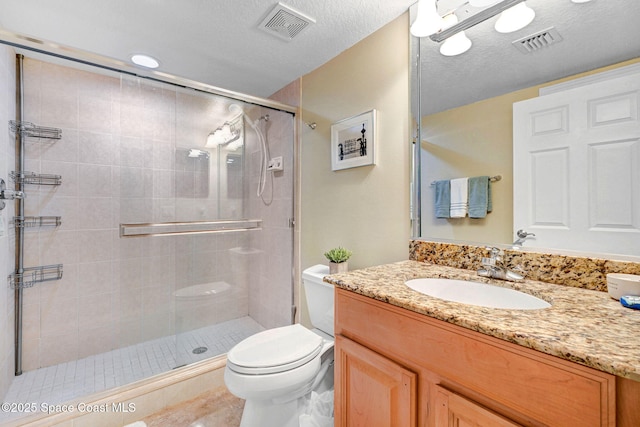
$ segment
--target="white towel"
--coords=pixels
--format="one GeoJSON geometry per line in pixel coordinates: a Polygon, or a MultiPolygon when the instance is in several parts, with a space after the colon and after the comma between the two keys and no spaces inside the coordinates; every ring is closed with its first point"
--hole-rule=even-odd
{"type": "Polygon", "coordinates": [[[451,202],[450,215],[451,218],[462,218],[466,216],[468,212],[468,178],[459,178],[450,180],[450,204],[451,202]]]}

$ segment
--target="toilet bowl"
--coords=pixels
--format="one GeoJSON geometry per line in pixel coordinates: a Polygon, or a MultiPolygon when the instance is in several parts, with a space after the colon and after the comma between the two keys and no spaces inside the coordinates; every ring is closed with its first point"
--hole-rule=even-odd
{"type": "Polygon", "coordinates": [[[228,353],[224,376],[225,383],[230,392],[246,401],[240,427],[297,427],[299,416],[305,408],[306,398],[312,391],[318,392],[333,388],[333,286],[322,281],[323,276],[329,273],[328,266],[317,265],[303,271],[303,284],[307,296],[310,318],[313,326],[322,326],[324,329],[308,329],[299,324],[270,329],[251,336],[234,346],[228,353]]]}

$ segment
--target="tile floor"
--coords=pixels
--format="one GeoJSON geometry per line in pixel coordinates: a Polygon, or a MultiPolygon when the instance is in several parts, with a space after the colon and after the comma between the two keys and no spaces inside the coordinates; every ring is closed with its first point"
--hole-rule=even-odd
{"type": "MultiPolygon", "coordinates": [[[[69,362],[24,373],[15,378],[3,402],[29,402],[55,404],[61,403],[87,395],[134,382],[175,368],[187,364],[225,353],[238,342],[247,337],[264,329],[250,317],[244,317],[200,329],[154,340],[69,362]],[[204,353],[194,354],[193,349],[207,347],[204,353]]],[[[0,423],[13,419],[20,414],[0,413],[0,423]]]]}
{"type": "Polygon", "coordinates": [[[142,427],[142,422],[148,427],[239,427],[244,405],[244,400],[234,396],[224,387],[219,387],[188,401],[169,407],[164,410],[143,419],[137,426],[142,427]]]}

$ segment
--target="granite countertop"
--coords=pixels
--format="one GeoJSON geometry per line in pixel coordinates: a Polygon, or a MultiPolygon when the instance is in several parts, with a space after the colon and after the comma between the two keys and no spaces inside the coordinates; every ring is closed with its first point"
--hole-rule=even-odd
{"type": "Polygon", "coordinates": [[[501,339],[622,377],[640,381],[640,311],[625,308],[605,292],[557,285],[531,280],[515,283],[481,277],[473,271],[414,261],[403,261],[396,263],[378,266],[327,276],[324,280],[340,288],[501,339]],[[488,308],[447,301],[419,293],[409,288],[403,283],[407,280],[422,277],[460,279],[488,283],[518,290],[534,295],[552,304],[551,308],[536,310],[513,310],[488,308]]]}

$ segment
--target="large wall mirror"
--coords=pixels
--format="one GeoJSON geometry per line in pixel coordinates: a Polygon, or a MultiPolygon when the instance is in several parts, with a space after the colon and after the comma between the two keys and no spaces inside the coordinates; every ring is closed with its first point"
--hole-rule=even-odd
{"type": "MultiPolygon", "coordinates": [[[[640,76],[640,35],[639,31],[640,11],[636,0],[607,1],[603,0],[528,0],[522,3],[535,12],[534,20],[522,29],[509,33],[498,33],[494,27],[499,15],[487,19],[465,30],[464,34],[472,44],[463,54],[448,56],[441,53],[442,42],[436,42],[430,37],[412,37],[412,113],[420,149],[413,152],[419,159],[414,163],[413,208],[420,207],[413,226],[413,236],[431,240],[475,242],[484,244],[513,245],[520,227],[513,217],[521,202],[517,194],[514,199],[514,185],[526,172],[518,162],[514,162],[514,104],[539,97],[547,91],[561,91],[573,81],[586,86],[594,76],[624,74],[640,76]],[[483,218],[438,218],[435,214],[435,181],[484,175],[499,176],[500,180],[491,184],[493,210],[483,218]]],[[[640,103],[639,76],[625,90],[625,100],[617,105],[629,115],[626,125],[632,136],[625,136],[625,148],[616,155],[628,159],[624,191],[632,200],[627,206],[626,197],[615,198],[610,190],[600,192],[601,207],[615,215],[618,204],[624,203],[630,225],[625,232],[635,233],[637,243],[621,248],[609,241],[606,233],[591,235],[591,248],[579,243],[582,239],[567,232],[560,239],[545,247],[545,240],[532,235],[520,241],[522,249],[548,250],[552,252],[586,252],[609,258],[640,259],[640,184],[631,182],[639,177],[640,157],[640,103]]],[[[475,0],[438,0],[436,4],[440,16],[455,10],[459,23],[503,1],[483,1],[490,6],[474,7],[475,0]]],[[[538,168],[538,175],[547,167],[550,172],[559,166],[551,161],[538,168]]],[[[583,185],[594,185],[596,178],[585,176],[583,185]]],[[[417,4],[411,8],[411,23],[416,19],[417,4]]],[[[618,178],[611,172],[606,180],[613,182],[618,178]]],[[[545,185],[554,187],[554,178],[548,178],[545,185]]],[[[526,231],[536,233],[544,227],[526,231]]],[[[562,229],[553,224],[548,229],[562,229]]]]}

